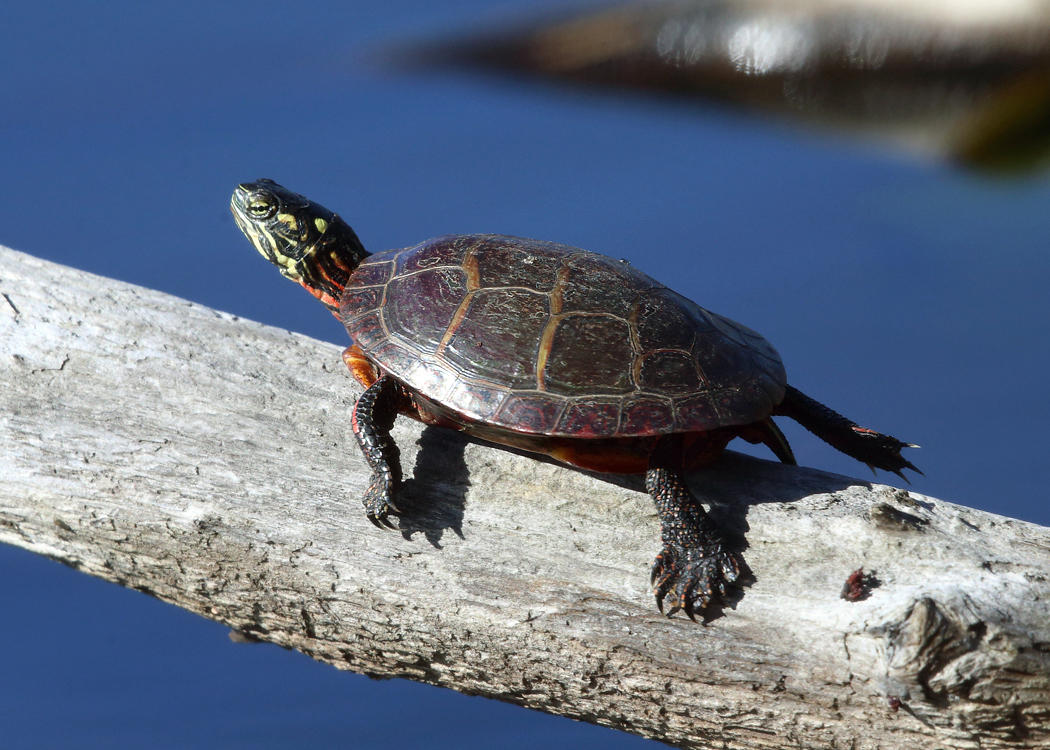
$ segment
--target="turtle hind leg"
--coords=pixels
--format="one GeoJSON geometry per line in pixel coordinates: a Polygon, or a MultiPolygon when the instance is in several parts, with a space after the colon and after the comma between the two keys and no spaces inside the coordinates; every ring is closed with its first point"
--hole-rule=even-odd
{"type": "Polygon", "coordinates": [[[671,604],[668,617],[682,609],[692,620],[716,600],[724,597],[729,586],[740,578],[744,563],[737,554],[727,549],[720,530],[689,490],[676,463],[664,457],[678,453],[664,440],[653,454],[646,476],[646,487],[654,502],[660,519],[663,548],[652,565],[651,580],[658,608],[663,612],[665,598],[671,604]]]}
{"type": "Polygon", "coordinates": [[[368,519],[378,527],[394,528],[387,517],[390,513],[399,511],[393,500],[401,484],[402,476],[399,451],[390,433],[397,415],[408,399],[400,383],[391,376],[383,376],[370,385],[356,402],[352,415],[352,428],[362,452],[372,471],[372,478],[363,500],[368,519]]]}
{"type": "Polygon", "coordinates": [[[783,402],[775,409],[774,414],[786,416],[795,420],[808,430],[838,450],[874,468],[890,471],[908,481],[902,470],[909,469],[921,474],[920,470],[900,454],[901,448],[918,446],[860,426],[792,387],[788,384],[783,402]]]}

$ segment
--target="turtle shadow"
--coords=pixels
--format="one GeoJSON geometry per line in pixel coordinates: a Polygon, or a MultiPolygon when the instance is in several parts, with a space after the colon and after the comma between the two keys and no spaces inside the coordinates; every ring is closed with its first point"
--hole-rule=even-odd
{"type": "MultiPolygon", "coordinates": [[[[702,613],[703,623],[707,624],[724,616],[726,609],[733,610],[744,597],[747,589],[756,583],[758,578],[747,564],[745,552],[750,546],[747,536],[751,529],[746,516],[752,506],[768,503],[788,504],[800,501],[814,494],[830,494],[854,486],[872,488],[873,482],[809,468],[784,464],[726,450],[710,465],[686,473],[687,484],[694,496],[704,507],[711,519],[722,532],[726,547],[740,556],[742,565],[738,578],[721,599],[709,604],[702,613]]],[[[613,485],[646,493],[645,475],[614,475],[583,471],[588,475],[613,485]]]]}
{"type": "MultiPolygon", "coordinates": [[[[703,612],[704,624],[723,617],[725,609],[734,609],[757,578],[746,562],[747,536],[751,529],[746,517],[751,506],[767,503],[793,503],[815,494],[829,494],[853,486],[872,487],[872,482],[804,467],[790,466],[726,450],[712,465],[686,473],[688,485],[725,537],[726,547],[744,559],[738,579],[719,602],[712,603],[703,612]]],[[[547,456],[496,444],[445,429],[427,426],[421,434],[412,477],[404,482],[398,499],[400,532],[407,539],[421,532],[429,543],[439,550],[445,530],[464,538],[462,528],[467,492],[471,485],[465,454],[466,445],[473,443],[492,449],[505,451],[564,468],[563,464],[547,456]]],[[[610,485],[646,494],[645,474],[612,474],[573,469],[610,485]]]]}
{"type": "MultiPolygon", "coordinates": [[[[736,581],[719,600],[714,601],[696,615],[705,625],[724,616],[726,609],[735,609],[745,594],[745,590],[756,582],[757,578],[747,563],[744,553],[749,547],[747,513],[750,506],[767,502],[790,503],[819,492],[831,492],[853,484],[868,484],[860,480],[755,458],[727,450],[709,466],[685,473],[691,491],[723,534],[727,549],[738,554],[742,564],[736,581]],[[739,491],[742,476],[755,478],[756,488],[743,497],[739,491]],[[784,492],[783,484],[796,481],[790,492],[784,492]],[[807,481],[798,481],[795,477],[800,471],[807,481]],[[768,486],[777,488],[777,492],[761,491],[768,486]]],[[[619,474],[595,472],[568,466],[548,456],[467,437],[463,440],[502,450],[555,466],[572,470],[614,486],[648,495],[644,474],[619,474]]],[[[660,525],[654,518],[654,531],[658,533],[660,525]]],[[[653,549],[654,558],[659,550],[658,546],[653,549]]],[[[667,616],[675,616],[675,612],[668,612],[667,616]]]]}
{"type": "Polygon", "coordinates": [[[416,533],[422,533],[429,543],[437,549],[441,549],[441,541],[446,530],[450,530],[463,539],[462,526],[467,492],[471,484],[465,458],[465,448],[470,440],[460,433],[426,425],[418,441],[419,449],[415,458],[412,478],[405,480],[398,495],[399,517],[399,529],[406,540],[416,533]]]}

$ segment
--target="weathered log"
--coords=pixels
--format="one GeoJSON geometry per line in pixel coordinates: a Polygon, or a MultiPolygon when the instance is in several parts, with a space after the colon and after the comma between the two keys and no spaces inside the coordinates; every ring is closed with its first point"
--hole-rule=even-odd
{"type": "Polygon", "coordinates": [[[588,475],[401,420],[395,430],[408,476],[399,533],[380,532],[365,520],[358,501],[368,478],[354,446],[347,415],[357,390],[341,363],[338,348],[175,298],[0,249],[0,456],[0,539],[225,623],[243,635],[293,648],[338,667],[378,676],[406,677],[622,729],[682,746],[708,748],[995,748],[1043,746],[1050,741],[1050,530],[889,487],[734,455],[693,477],[694,488],[746,545],[754,581],[707,627],[657,615],[646,579],[659,539],[655,514],[638,480],[588,475]],[[855,601],[839,598],[848,575],[861,566],[878,580],[855,601]]]}

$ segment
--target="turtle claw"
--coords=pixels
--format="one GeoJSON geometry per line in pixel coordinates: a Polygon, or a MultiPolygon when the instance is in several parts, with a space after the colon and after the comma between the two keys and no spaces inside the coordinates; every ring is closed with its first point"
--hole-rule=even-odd
{"type": "Polygon", "coordinates": [[[651,575],[653,590],[658,610],[669,618],[682,610],[694,623],[710,605],[725,598],[728,587],[740,578],[743,563],[738,555],[725,549],[719,541],[696,547],[666,546],[655,559],[651,575]],[[665,614],[664,609],[665,598],[670,605],[665,614]]]}
{"type": "MultiPolygon", "coordinates": [[[[664,565],[666,550],[658,555],[654,561],[651,572],[650,580],[652,585],[657,607],[661,614],[664,614],[664,607],[663,602],[664,598],[671,588],[674,582],[673,565],[664,565]]],[[[673,611],[667,614],[670,616],[674,613],[673,611]]]]}
{"type": "Polygon", "coordinates": [[[380,529],[388,529],[393,530],[397,528],[390,520],[386,514],[378,515],[369,513],[366,516],[371,523],[380,529]]]}
{"type": "Polygon", "coordinates": [[[900,454],[903,448],[916,448],[920,446],[901,441],[897,438],[855,425],[850,428],[851,434],[848,445],[835,445],[841,450],[863,462],[876,474],[875,469],[882,469],[895,474],[910,484],[910,481],[903,473],[902,469],[909,469],[921,475],[921,471],[900,454]]]}

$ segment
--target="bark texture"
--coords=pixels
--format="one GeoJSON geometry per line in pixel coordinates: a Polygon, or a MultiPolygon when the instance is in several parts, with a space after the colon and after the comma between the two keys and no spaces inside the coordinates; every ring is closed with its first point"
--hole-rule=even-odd
{"type": "Polygon", "coordinates": [[[347,415],[359,390],[342,365],[339,348],[151,291],[0,249],[0,539],[225,623],[243,635],[288,646],[343,669],[384,677],[405,677],[500,699],[693,748],[1009,748],[1050,744],[1050,530],[878,484],[736,456],[692,477],[693,488],[740,538],[755,579],[731,607],[706,627],[657,615],[647,584],[649,565],[659,546],[658,521],[639,479],[587,475],[402,420],[395,429],[406,473],[400,532],[380,532],[364,519],[359,500],[368,482],[367,468],[355,448],[347,415]],[[839,598],[845,579],[862,565],[879,583],[859,602],[839,598]]]}

